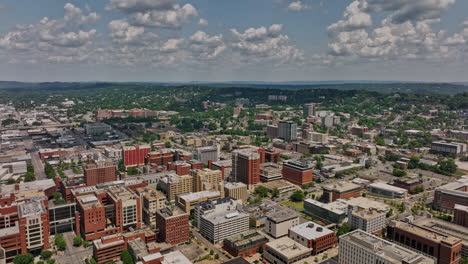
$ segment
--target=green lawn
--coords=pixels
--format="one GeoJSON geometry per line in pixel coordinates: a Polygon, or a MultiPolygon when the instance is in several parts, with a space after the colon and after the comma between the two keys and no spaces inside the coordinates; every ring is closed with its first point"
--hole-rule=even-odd
{"type": "Polygon", "coordinates": [[[286,206],[291,206],[295,207],[303,212],[304,208],[303,202],[294,202],[287,200],[280,203],[286,206]]]}

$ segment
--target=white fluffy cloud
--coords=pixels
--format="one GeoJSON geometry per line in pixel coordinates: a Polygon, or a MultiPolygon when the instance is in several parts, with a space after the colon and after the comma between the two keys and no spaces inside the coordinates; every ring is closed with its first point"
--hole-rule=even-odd
{"type": "Polygon", "coordinates": [[[202,31],[198,31],[190,37],[189,46],[194,56],[204,59],[212,59],[220,55],[226,48],[226,46],[223,40],[223,36],[221,34],[219,35],[210,36],[206,33],[202,31]]]}
{"type": "Polygon", "coordinates": [[[292,11],[300,11],[311,8],[312,7],[306,4],[301,1],[295,1],[293,2],[292,2],[288,5],[287,10],[292,11]]]}
{"type": "Polygon", "coordinates": [[[349,31],[355,30],[371,26],[372,22],[371,15],[365,12],[367,8],[367,2],[363,1],[353,1],[346,9],[343,15],[343,19],[339,20],[339,21],[331,25],[327,28],[330,32],[349,31]]]}
{"type": "Polygon", "coordinates": [[[148,10],[169,10],[179,3],[177,0],[110,0],[107,6],[107,10],[117,10],[130,13],[137,12],[144,12],[148,10]]]}
{"type": "Polygon", "coordinates": [[[172,9],[168,10],[153,10],[146,12],[140,12],[135,14],[133,18],[133,22],[135,25],[151,27],[170,28],[179,28],[188,23],[190,18],[198,15],[197,9],[190,4],[186,4],[182,6],[178,5],[174,5],[172,9]]]}
{"type": "Polygon", "coordinates": [[[124,44],[138,44],[142,45],[157,38],[157,34],[150,32],[145,32],[145,28],[140,26],[133,26],[129,24],[127,20],[114,20],[109,23],[110,36],[113,41],[117,43],[124,44]]]}
{"type": "Polygon", "coordinates": [[[208,20],[207,20],[203,18],[201,18],[200,20],[199,18],[198,25],[203,26],[207,26],[208,24],[208,20]]]}
{"type": "Polygon", "coordinates": [[[255,62],[267,60],[275,60],[279,62],[295,61],[303,59],[303,53],[292,44],[288,36],[282,33],[283,25],[279,24],[274,24],[269,27],[249,28],[243,32],[239,32],[237,29],[231,29],[234,40],[231,44],[233,50],[239,52],[243,57],[245,61],[251,61],[255,62]]]}

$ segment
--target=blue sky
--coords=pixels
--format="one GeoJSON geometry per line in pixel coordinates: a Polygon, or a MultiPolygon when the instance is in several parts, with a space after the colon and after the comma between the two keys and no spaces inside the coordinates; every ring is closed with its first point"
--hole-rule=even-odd
{"type": "Polygon", "coordinates": [[[454,0],[362,0],[350,1],[328,0],[203,0],[193,1],[171,0],[68,0],[2,0],[0,4],[0,80],[37,81],[241,81],[352,80],[451,81],[468,81],[467,55],[468,51],[468,1],[454,0]]]}

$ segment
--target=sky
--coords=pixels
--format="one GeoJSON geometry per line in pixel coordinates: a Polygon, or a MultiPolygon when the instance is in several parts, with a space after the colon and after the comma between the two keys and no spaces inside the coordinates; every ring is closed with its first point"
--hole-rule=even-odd
{"type": "Polygon", "coordinates": [[[460,0],[201,0],[194,1],[168,0],[0,0],[0,80],[17,81],[131,81],[154,82],[223,81],[303,81],[358,80],[462,82],[468,79],[468,1],[460,0]]]}

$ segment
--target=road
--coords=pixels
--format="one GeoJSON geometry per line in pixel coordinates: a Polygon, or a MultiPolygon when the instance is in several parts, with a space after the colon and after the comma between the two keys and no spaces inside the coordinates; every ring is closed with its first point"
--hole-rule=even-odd
{"type": "Polygon", "coordinates": [[[195,228],[191,227],[191,229],[190,229],[195,238],[196,238],[202,242],[202,244],[209,248],[219,255],[219,259],[223,262],[224,262],[230,259],[230,257],[224,253],[221,249],[215,246],[211,243],[198,232],[195,228]]]}
{"type": "Polygon", "coordinates": [[[36,180],[40,180],[47,179],[46,175],[44,171],[44,165],[41,160],[39,156],[38,151],[35,150],[33,141],[30,139],[24,141],[27,149],[30,153],[31,157],[31,162],[34,168],[34,171],[36,176],[36,180]]]}
{"type": "Polygon", "coordinates": [[[73,244],[74,233],[72,232],[65,232],[67,233],[63,233],[64,240],[66,241],[67,246],[66,250],[57,257],[57,262],[59,263],[74,264],[83,264],[85,258],[90,258],[92,255],[92,247],[85,248],[82,246],[78,247],[74,247],[73,244]]]}

